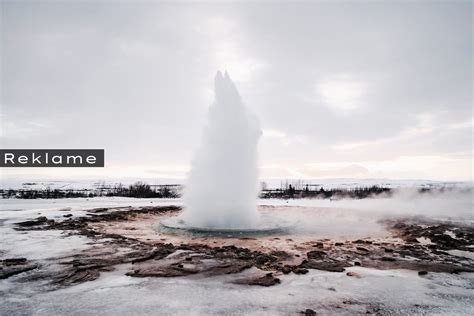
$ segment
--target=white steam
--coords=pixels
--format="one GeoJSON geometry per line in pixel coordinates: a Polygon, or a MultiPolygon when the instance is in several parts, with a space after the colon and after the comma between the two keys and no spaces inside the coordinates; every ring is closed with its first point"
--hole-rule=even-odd
{"type": "Polygon", "coordinates": [[[181,218],[188,226],[212,228],[234,229],[255,227],[258,219],[258,213],[256,208],[257,188],[257,145],[261,132],[258,120],[243,104],[236,88],[226,72],[223,76],[219,71],[215,78],[215,101],[209,109],[208,118],[208,124],[204,129],[202,142],[193,161],[187,185],[184,193],[185,209],[181,218]]]}
{"type": "Polygon", "coordinates": [[[472,188],[459,188],[443,190],[436,190],[420,193],[417,188],[399,188],[389,195],[382,195],[372,198],[353,200],[345,199],[337,201],[322,200],[321,205],[336,207],[340,208],[358,210],[370,212],[375,217],[394,217],[399,216],[404,217],[417,216],[421,216],[434,219],[437,218],[454,218],[473,219],[474,215],[473,210],[472,188]]]}
{"type": "Polygon", "coordinates": [[[375,237],[389,235],[385,227],[384,221],[388,219],[409,218],[415,218],[425,223],[436,222],[453,222],[465,225],[474,225],[474,220],[472,188],[444,190],[436,190],[432,192],[419,193],[418,188],[401,188],[388,195],[381,195],[373,198],[332,200],[323,199],[261,200],[261,208],[263,212],[273,214],[273,217],[295,223],[292,227],[291,234],[296,235],[309,235],[313,238],[330,238],[337,239],[375,237]]]}

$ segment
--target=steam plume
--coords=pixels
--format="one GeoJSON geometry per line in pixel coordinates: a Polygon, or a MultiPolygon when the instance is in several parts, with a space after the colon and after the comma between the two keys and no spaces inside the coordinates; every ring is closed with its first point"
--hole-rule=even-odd
{"type": "Polygon", "coordinates": [[[235,86],[227,73],[223,75],[218,71],[215,77],[215,100],[209,109],[208,118],[208,123],[204,130],[201,145],[197,152],[193,161],[184,195],[186,206],[182,218],[188,226],[233,229],[255,227],[258,216],[256,208],[257,186],[257,146],[261,131],[257,118],[245,107],[235,86]]]}

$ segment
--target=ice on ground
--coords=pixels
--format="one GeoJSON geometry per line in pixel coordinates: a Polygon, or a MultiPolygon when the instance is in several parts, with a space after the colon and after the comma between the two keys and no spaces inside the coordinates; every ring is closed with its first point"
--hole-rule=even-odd
{"type": "Polygon", "coordinates": [[[164,199],[160,198],[152,199],[145,199],[121,197],[96,197],[94,198],[75,198],[53,199],[34,199],[30,200],[22,199],[2,199],[0,205],[0,219],[5,222],[16,222],[33,218],[40,216],[45,216],[51,219],[59,219],[64,215],[70,213],[74,216],[84,216],[88,210],[96,208],[113,208],[132,207],[155,206],[167,206],[171,205],[182,206],[182,201],[178,199],[164,199]]]}
{"type": "Polygon", "coordinates": [[[134,207],[160,205],[182,205],[182,201],[178,199],[152,198],[139,198],[117,197],[96,197],[92,198],[73,198],[51,199],[1,199],[0,208],[0,214],[1,218],[8,217],[10,213],[3,213],[6,211],[28,211],[32,212],[37,211],[48,211],[52,210],[77,211],[103,207],[123,207],[130,206],[134,207]]]}
{"type": "Polygon", "coordinates": [[[455,256],[460,257],[471,259],[473,259],[474,261],[474,253],[469,251],[459,250],[456,249],[452,250],[447,250],[446,252],[450,254],[455,256]]]}
{"type": "Polygon", "coordinates": [[[420,244],[424,245],[428,245],[433,244],[430,238],[422,237],[418,237],[420,238],[416,238],[416,239],[420,244]]]}
{"type": "MultiPolygon", "coordinates": [[[[295,235],[309,235],[313,238],[329,238],[343,240],[353,238],[378,237],[386,236],[387,232],[380,221],[391,216],[401,216],[422,214],[429,216],[429,211],[441,198],[433,198],[428,196],[425,200],[413,202],[421,209],[415,212],[414,207],[409,200],[401,202],[395,199],[375,199],[334,201],[314,199],[297,199],[291,200],[269,199],[259,199],[259,212],[281,219],[281,222],[289,222],[293,225],[291,233],[295,235]]],[[[0,229],[9,226],[13,223],[42,216],[57,220],[63,220],[66,213],[75,216],[84,216],[88,210],[99,207],[110,208],[149,206],[182,205],[182,201],[178,199],[143,199],[116,197],[101,197],[88,199],[26,200],[10,199],[2,200],[0,207],[0,229]]],[[[470,212],[472,204],[465,206],[465,200],[451,202],[452,207],[449,212],[444,212],[444,218],[451,218],[456,215],[464,223],[474,216],[470,212]],[[461,216],[469,213],[467,217],[461,216]]],[[[440,203],[434,211],[434,216],[442,218],[440,213],[448,203],[440,203]]],[[[151,223],[144,222],[142,226],[135,226],[142,232],[147,229],[154,234],[151,223]]],[[[130,235],[132,231],[125,232],[130,235]]]]}
{"type": "MultiPolygon", "coordinates": [[[[269,288],[237,285],[229,282],[238,276],[233,275],[205,278],[188,277],[168,278],[148,278],[140,279],[124,276],[127,266],[122,266],[116,271],[103,274],[98,280],[56,291],[30,294],[26,300],[22,292],[12,288],[3,288],[2,313],[38,315],[65,314],[84,315],[96,314],[105,315],[143,315],[147,314],[162,315],[198,315],[221,314],[244,315],[282,315],[295,314],[310,308],[321,314],[345,314],[390,311],[391,315],[423,314],[450,315],[469,315],[474,305],[472,293],[474,274],[453,275],[432,273],[424,277],[418,276],[416,272],[403,270],[376,270],[358,267],[347,269],[360,274],[360,278],[349,277],[345,274],[312,270],[306,275],[289,275],[281,277],[282,283],[269,288]]],[[[246,270],[240,277],[252,272],[246,270]]]]}
{"type": "Polygon", "coordinates": [[[89,240],[85,237],[81,236],[67,236],[61,231],[55,231],[51,230],[45,231],[38,231],[18,232],[9,227],[0,227],[0,233],[3,240],[0,244],[0,253],[1,257],[24,257],[33,260],[42,260],[75,253],[88,247],[86,244],[89,240]]]}
{"type": "MultiPolygon", "coordinates": [[[[0,281],[0,314],[53,315],[62,314],[85,315],[95,314],[112,315],[131,314],[135,315],[154,314],[213,314],[280,315],[295,314],[310,308],[321,314],[382,313],[389,312],[394,315],[421,314],[440,315],[470,315],[474,307],[474,273],[453,274],[431,273],[420,277],[415,271],[399,270],[379,270],[357,267],[348,268],[347,271],[358,273],[362,278],[351,277],[341,273],[312,270],[306,275],[281,275],[281,284],[267,288],[233,284],[229,282],[240,275],[231,275],[204,278],[190,277],[168,278],[136,278],[124,276],[131,266],[124,265],[111,272],[102,273],[100,279],[55,291],[47,291],[33,282],[25,283],[15,282],[16,276],[0,281]]],[[[13,230],[13,223],[43,215],[49,218],[60,218],[69,212],[82,215],[89,209],[99,207],[145,206],[156,205],[180,205],[180,200],[114,198],[95,198],[89,199],[33,200],[3,200],[0,206],[0,252],[2,258],[15,257],[25,257],[42,262],[52,257],[61,256],[83,249],[89,240],[84,237],[67,237],[56,231],[35,231],[21,232],[13,230]]],[[[312,200],[259,200],[260,210],[282,216],[290,216],[302,222],[300,228],[322,236],[333,236],[354,233],[372,236],[382,227],[376,221],[387,214],[404,214],[387,211],[376,201],[370,208],[365,204],[370,202],[348,201],[335,202],[312,200]]],[[[468,252],[452,250],[452,255],[465,257],[468,252]]],[[[244,271],[241,277],[253,271],[244,271]]]]}

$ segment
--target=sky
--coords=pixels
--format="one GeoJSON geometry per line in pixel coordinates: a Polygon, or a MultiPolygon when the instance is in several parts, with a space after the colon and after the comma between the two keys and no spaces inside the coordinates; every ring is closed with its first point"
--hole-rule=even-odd
{"type": "Polygon", "coordinates": [[[1,1],[0,110],[0,146],[4,148],[105,148],[106,169],[14,168],[1,170],[3,177],[110,178],[115,177],[185,179],[194,152],[199,144],[209,105],[213,102],[213,79],[217,70],[227,70],[246,104],[259,118],[263,133],[259,146],[260,179],[368,178],[425,179],[448,181],[472,181],[473,171],[472,32],[473,10],[471,1],[337,1],[331,2],[309,1],[174,2],[144,1],[1,1]]]}

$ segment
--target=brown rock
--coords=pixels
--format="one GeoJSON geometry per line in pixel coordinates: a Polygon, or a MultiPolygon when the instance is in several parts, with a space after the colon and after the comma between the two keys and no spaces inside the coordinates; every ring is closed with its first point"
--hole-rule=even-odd
{"type": "Polygon", "coordinates": [[[320,250],[314,250],[307,253],[308,260],[309,259],[315,259],[320,260],[324,259],[327,255],[328,254],[324,251],[320,250]]]}
{"type": "Polygon", "coordinates": [[[289,274],[293,269],[292,267],[288,265],[284,265],[281,269],[281,272],[285,274],[289,274]]]}
{"type": "Polygon", "coordinates": [[[293,273],[298,274],[307,274],[309,271],[308,270],[304,268],[298,267],[299,268],[295,268],[293,271],[293,273]]]}
{"type": "Polygon", "coordinates": [[[301,264],[300,267],[306,268],[309,269],[315,269],[332,272],[342,272],[346,269],[343,267],[346,267],[350,266],[349,264],[345,262],[331,261],[317,261],[311,260],[301,264]]]}

